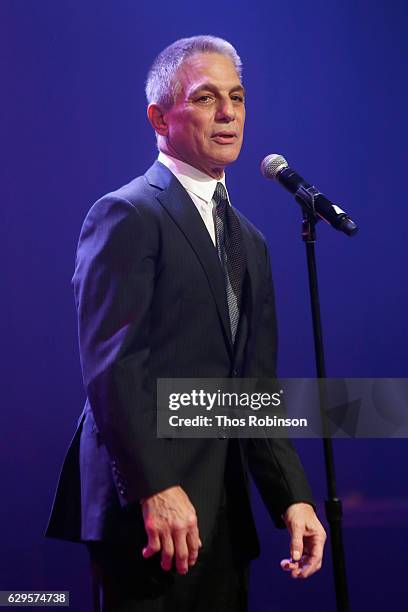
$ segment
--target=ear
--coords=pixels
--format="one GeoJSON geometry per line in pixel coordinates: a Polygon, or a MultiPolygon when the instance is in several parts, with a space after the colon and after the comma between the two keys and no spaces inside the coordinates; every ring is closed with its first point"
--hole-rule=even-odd
{"type": "Polygon", "coordinates": [[[150,103],[147,109],[148,118],[153,128],[157,134],[164,136],[168,135],[168,126],[165,119],[165,114],[163,110],[155,103],[150,103]]]}

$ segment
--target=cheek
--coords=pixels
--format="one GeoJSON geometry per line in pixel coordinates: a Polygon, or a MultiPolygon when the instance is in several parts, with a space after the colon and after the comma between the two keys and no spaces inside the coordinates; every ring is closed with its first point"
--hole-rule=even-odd
{"type": "Polygon", "coordinates": [[[207,147],[212,145],[213,143],[211,139],[212,129],[213,131],[212,123],[208,122],[198,122],[195,127],[195,137],[197,142],[201,144],[201,146],[207,147]]]}
{"type": "Polygon", "coordinates": [[[190,150],[195,148],[196,136],[194,127],[191,123],[187,122],[180,122],[175,130],[173,134],[173,142],[177,141],[178,145],[183,147],[183,149],[190,150]]]}

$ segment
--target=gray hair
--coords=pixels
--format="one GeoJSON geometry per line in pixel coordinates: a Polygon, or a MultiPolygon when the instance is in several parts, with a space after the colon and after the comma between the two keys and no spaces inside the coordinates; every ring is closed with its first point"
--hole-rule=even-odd
{"type": "Polygon", "coordinates": [[[181,64],[189,57],[198,53],[217,53],[228,57],[233,62],[240,80],[242,77],[242,62],[235,48],[227,41],[221,38],[208,35],[201,35],[188,38],[179,39],[164,49],[155,59],[148,73],[145,90],[148,104],[155,103],[167,110],[173,105],[177,91],[177,84],[175,80],[176,73],[181,64]]]}

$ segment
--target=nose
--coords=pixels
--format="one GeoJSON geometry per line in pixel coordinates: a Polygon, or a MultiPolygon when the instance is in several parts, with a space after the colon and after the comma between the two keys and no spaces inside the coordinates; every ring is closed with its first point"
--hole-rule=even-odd
{"type": "Polygon", "coordinates": [[[226,98],[219,101],[219,104],[217,109],[216,120],[219,121],[228,123],[235,120],[235,110],[233,102],[230,98],[226,98]]]}

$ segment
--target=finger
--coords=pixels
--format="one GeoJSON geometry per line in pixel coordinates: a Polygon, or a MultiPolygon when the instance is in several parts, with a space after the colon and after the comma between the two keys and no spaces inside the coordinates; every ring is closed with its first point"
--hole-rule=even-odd
{"type": "Polygon", "coordinates": [[[303,579],[308,577],[320,569],[322,564],[322,558],[307,555],[303,555],[300,561],[295,563],[291,560],[287,559],[282,560],[281,564],[283,571],[291,572],[292,578],[301,578],[303,579]]]}
{"type": "Polygon", "coordinates": [[[290,571],[299,567],[299,562],[293,562],[293,560],[289,559],[282,559],[280,563],[281,568],[285,571],[290,571]]]}
{"type": "Polygon", "coordinates": [[[301,562],[301,573],[300,575],[303,579],[308,577],[320,569],[322,564],[322,556],[316,556],[312,555],[312,556],[305,555],[301,562]]]}
{"type": "Polygon", "coordinates": [[[185,529],[177,529],[173,531],[173,539],[174,543],[175,555],[176,568],[179,574],[186,574],[188,571],[188,566],[189,552],[186,539],[187,533],[185,529]]]}
{"type": "Polygon", "coordinates": [[[171,569],[173,561],[174,555],[174,547],[172,538],[170,533],[163,533],[161,536],[161,546],[162,550],[161,559],[161,566],[163,570],[168,571],[171,569]]]}
{"type": "Polygon", "coordinates": [[[326,538],[325,534],[321,535],[319,534],[310,538],[307,544],[307,552],[309,557],[315,559],[322,561],[324,551],[324,547],[326,538]]]}
{"type": "Polygon", "coordinates": [[[287,572],[290,573],[292,578],[297,578],[301,577],[302,569],[301,564],[301,560],[297,562],[295,562],[291,559],[286,559],[282,560],[281,565],[282,569],[287,572]]]}
{"type": "Polygon", "coordinates": [[[307,578],[319,570],[321,566],[321,564],[317,564],[312,567],[313,566],[305,566],[307,567],[301,569],[299,575],[300,578],[304,578],[305,579],[307,578]]]}
{"type": "Polygon", "coordinates": [[[202,546],[202,542],[199,535],[198,523],[196,515],[192,513],[188,519],[187,528],[187,533],[186,538],[188,549],[188,561],[189,565],[194,565],[197,559],[199,550],[202,546]]]}
{"type": "Polygon", "coordinates": [[[291,573],[292,578],[305,578],[307,577],[316,571],[321,568],[321,562],[317,559],[312,559],[307,555],[303,555],[299,561],[295,562],[291,559],[283,559],[280,564],[283,570],[291,573]]]}
{"type": "Polygon", "coordinates": [[[300,566],[300,562],[295,562],[291,559],[283,559],[281,562],[281,566],[283,570],[290,573],[292,577],[293,578],[297,578],[299,577],[302,570],[301,570],[300,566]]]}
{"type": "Polygon", "coordinates": [[[309,539],[306,544],[304,549],[304,553],[301,564],[302,568],[302,577],[308,577],[320,569],[322,564],[324,545],[326,539],[325,534],[321,535],[316,535],[309,539]]]}
{"type": "Polygon", "coordinates": [[[190,533],[187,533],[186,538],[187,545],[188,549],[188,565],[191,566],[195,565],[196,562],[198,557],[199,550],[201,546],[201,542],[199,539],[198,545],[196,545],[190,533]]]}
{"type": "Polygon", "coordinates": [[[190,550],[190,545],[193,550],[198,549],[202,547],[202,543],[199,535],[199,531],[197,518],[195,514],[191,514],[188,520],[187,527],[188,540],[187,542],[190,550]]]}
{"type": "Polygon", "coordinates": [[[302,577],[302,570],[299,568],[292,570],[291,575],[291,576],[293,579],[297,579],[302,577]]]}
{"type": "Polygon", "coordinates": [[[159,552],[161,547],[158,532],[154,530],[147,530],[148,539],[148,543],[146,547],[142,550],[142,554],[144,558],[148,558],[159,552]]]}
{"type": "Polygon", "coordinates": [[[303,552],[303,530],[301,526],[296,526],[292,528],[291,538],[290,551],[291,557],[293,561],[298,561],[301,559],[303,552]]]}

